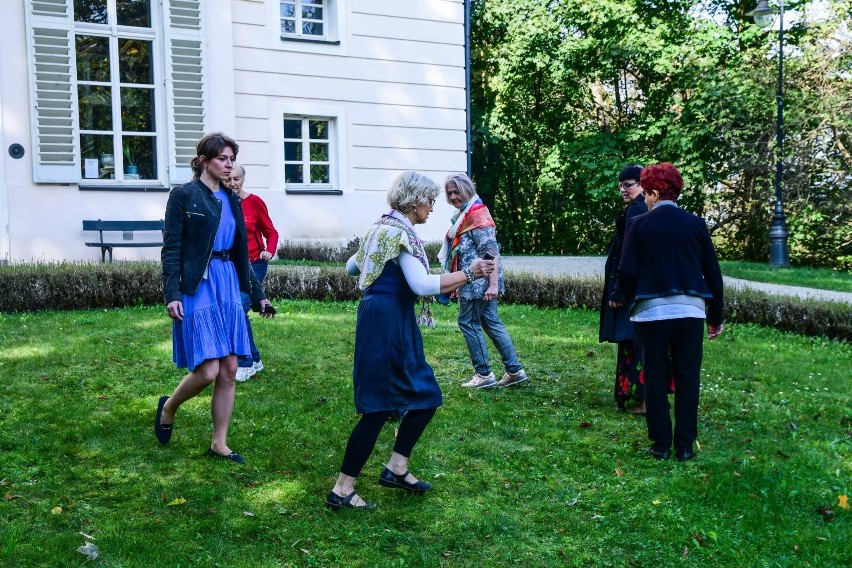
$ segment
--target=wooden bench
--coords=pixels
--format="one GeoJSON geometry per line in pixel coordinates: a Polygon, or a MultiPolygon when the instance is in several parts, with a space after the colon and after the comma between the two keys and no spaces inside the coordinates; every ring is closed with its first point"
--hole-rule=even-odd
{"type": "Polygon", "coordinates": [[[99,219],[82,221],[84,231],[99,231],[100,240],[96,242],[86,242],[85,245],[91,247],[100,247],[102,256],[102,262],[105,262],[106,253],[109,253],[111,263],[113,259],[113,248],[163,247],[162,235],[164,228],[164,220],[150,221],[107,221],[99,219]],[[137,231],[160,231],[160,241],[133,241],[133,233],[137,231]],[[123,232],[123,240],[105,241],[103,232],[123,232]]]}

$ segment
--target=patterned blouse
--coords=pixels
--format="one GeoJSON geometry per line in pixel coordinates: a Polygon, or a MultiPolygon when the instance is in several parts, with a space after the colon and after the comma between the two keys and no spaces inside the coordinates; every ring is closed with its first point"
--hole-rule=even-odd
{"type": "MultiPolygon", "coordinates": [[[[470,268],[473,262],[482,258],[488,252],[500,251],[496,238],[496,227],[491,227],[472,229],[462,234],[459,242],[458,253],[459,269],[470,268]]],[[[457,291],[457,296],[466,300],[482,300],[485,293],[490,284],[490,278],[480,278],[470,284],[466,284],[457,291]]],[[[502,262],[500,262],[498,273],[498,294],[504,294],[504,283],[502,262]]]]}

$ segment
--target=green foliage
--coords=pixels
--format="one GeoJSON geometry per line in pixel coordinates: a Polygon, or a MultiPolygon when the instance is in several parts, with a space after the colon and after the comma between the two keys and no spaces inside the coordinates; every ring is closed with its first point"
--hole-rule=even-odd
{"type": "MultiPolygon", "coordinates": [[[[760,32],[745,16],[752,3],[696,0],[650,4],[641,0],[618,2],[607,0],[495,0],[473,2],[472,48],[473,172],[482,197],[492,207],[507,252],[586,254],[604,252],[620,202],[614,178],[625,163],[671,161],[685,174],[684,207],[706,218],[723,258],[765,260],[768,249],[768,231],[774,194],[775,108],[777,34],[760,32]]],[[[785,81],[785,156],[784,197],[791,234],[791,260],[800,264],[847,268],[852,254],[852,207],[843,192],[852,183],[850,143],[852,128],[852,41],[841,31],[852,22],[845,4],[836,0],[823,3],[828,18],[788,23],[785,81]]],[[[789,2],[788,10],[801,9],[805,2],[789,2]]]]}
{"type": "MultiPolygon", "coordinates": [[[[304,261],[335,262],[345,263],[351,256],[357,252],[360,242],[360,238],[356,237],[343,246],[319,242],[290,240],[283,240],[279,245],[277,253],[279,259],[304,261]]],[[[437,263],[437,256],[442,244],[438,242],[423,243],[428,258],[431,263],[437,263]]]]}
{"type": "MultiPolygon", "coordinates": [[[[355,303],[284,302],[275,320],[254,319],[254,329],[267,369],[248,382],[238,384],[229,444],[248,460],[245,466],[203,458],[210,439],[210,389],[180,408],[171,444],[160,447],[151,432],[158,397],[172,391],[182,374],[171,362],[170,322],[161,308],[1,314],[0,450],[3,456],[0,509],[0,566],[37,566],[210,567],[353,566],[374,567],[565,566],[848,566],[852,510],[839,507],[839,496],[852,492],[848,432],[852,424],[851,346],[819,338],[807,338],[749,325],[728,325],[720,338],[705,343],[697,459],[688,463],[656,462],[643,452],[648,443],[643,419],[616,412],[612,394],[615,353],[612,344],[598,344],[596,312],[502,305],[501,312],[531,378],[523,387],[472,393],[457,386],[472,372],[463,340],[457,330],[455,307],[437,310],[438,327],[423,331],[425,350],[444,393],[444,403],[412,454],[411,470],[436,488],[421,498],[381,487],[375,482],[393,446],[393,423],[386,427],[356,486],[361,495],[380,504],[373,513],[327,511],[322,505],[338,471],[347,437],[355,423],[351,380],[355,303]],[[92,536],[102,558],[91,563],[74,551],[87,539],[92,536]]],[[[501,369],[498,355],[491,351],[495,372],[501,369]]]]}
{"type": "Polygon", "coordinates": [[[852,293],[852,272],[808,267],[778,268],[772,267],[765,263],[756,263],[737,261],[720,261],[722,272],[725,276],[759,282],[814,288],[840,292],[852,293]]]}

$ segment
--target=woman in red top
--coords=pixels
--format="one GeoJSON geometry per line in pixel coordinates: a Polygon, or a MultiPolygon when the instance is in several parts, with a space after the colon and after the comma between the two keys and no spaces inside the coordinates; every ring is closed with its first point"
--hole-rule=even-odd
{"type": "MultiPolygon", "coordinates": [[[[245,169],[241,166],[235,165],[231,174],[229,186],[231,190],[241,198],[243,214],[247,232],[248,242],[249,260],[259,283],[263,281],[266,275],[268,267],[268,262],[274,255],[277,247],[279,236],[270,218],[266,205],[259,196],[246,192],[243,188],[245,177],[245,169]]],[[[244,382],[264,368],[261,357],[254,340],[249,318],[250,302],[248,296],[243,295],[243,306],[245,313],[251,351],[251,356],[239,357],[236,381],[244,382]]]]}

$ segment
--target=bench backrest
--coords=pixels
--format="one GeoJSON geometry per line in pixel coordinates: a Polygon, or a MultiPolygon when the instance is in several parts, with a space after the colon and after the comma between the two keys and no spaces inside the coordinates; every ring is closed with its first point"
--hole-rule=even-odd
{"type": "Polygon", "coordinates": [[[83,230],[92,231],[164,231],[164,220],[148,221],[106,221],[98,219],[99,220],[83,220],[83,230]]]}

